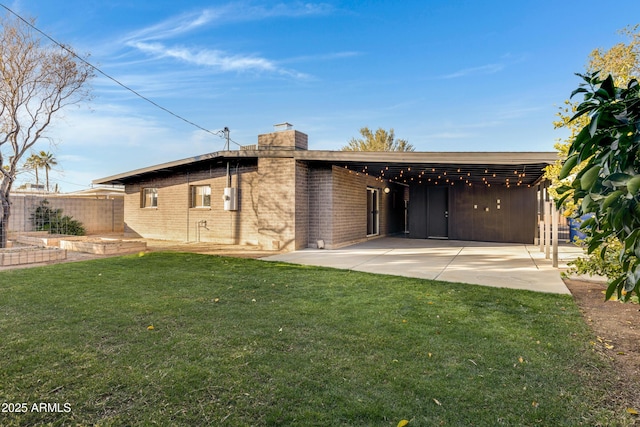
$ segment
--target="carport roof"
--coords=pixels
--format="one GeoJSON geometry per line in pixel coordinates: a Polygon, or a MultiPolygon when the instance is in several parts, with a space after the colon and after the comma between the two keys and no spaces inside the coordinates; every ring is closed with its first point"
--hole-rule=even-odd
{"type": "Polygon", "coordinates": [[[209,163],[273,157],[290,158],[316,165],[343,167],[357,174],[371,175],[382,180],[405,184],[434,184],[443,185],[474,184],[511,186],[516,185],[534,185],[541,180],[546,166],[553,163],[558,157],[557,152],[367,152],[304,150],[273,150],[251,149],[247,150],[216,152],[188,158],[139,169],[95,180],[93,184],[123,184],[145,177],[172,172],[205,162],[209,163]]]}
{"type": "Polygon", "coordinates": [[[544,168],[558,158],[557,152],[383,152],[307,151],[300,152],[298,158],[310,162],[327,163],[348,169],[355,173],[368,175],[402,184],[413,184],[454,185],[463,184],[503,185],[507,186],[518,185],[533,185],[538,183],[544,175],[544,168]]]}

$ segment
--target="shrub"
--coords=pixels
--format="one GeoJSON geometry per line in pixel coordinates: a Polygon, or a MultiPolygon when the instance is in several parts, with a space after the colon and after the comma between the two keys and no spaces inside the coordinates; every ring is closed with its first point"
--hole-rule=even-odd
{"type": "MultiPolygon", "coordinates": [[[[616,277],[624,273],[622,266],[619,260],[619,254],[622,249],[622,245],[618,239],[614,237],[609,237],[600,247],[600,251],[593,252],[569,262],[570,269],[567,272],[567,274],[581,274],[598,275],[608,277],[616,277]]],[[[592,237],[587,237],[583,240],[579,240],[575,243],[579,245],[588,247],[592,240],[592,237]]]]}
{"type": "Polygon", "coordinates": [[[32,214],[30,218],[33,226],[36,231],[47,231],[51,234],[85,235],[86,231],[83,225],[80,221],[73,219],[71,216],[63,215],[63,209],[53,209],[49,207],[49,202],[45,199],[40,202],[39,205],[32,214]]]}

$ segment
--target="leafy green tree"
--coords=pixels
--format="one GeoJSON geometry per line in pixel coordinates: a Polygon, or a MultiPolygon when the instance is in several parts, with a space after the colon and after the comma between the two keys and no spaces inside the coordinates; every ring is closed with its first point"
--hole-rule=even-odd
{"type": "MultiPolygon", "coordinates": [[[[610,74],[618,86],[622,85],[633,79],[640,79],[640,27],[637,25],[624,28],[618,32],[628,39],[628,43],[619,43],[606,50],[600,48],[594,49],[590,54],[586,66],[586,73],[592,73],[599,71],[602,76],[610,74]]],[[[579,103],[570,99],[565,101],[557,115],[557,120],[552,123],[556,129],[564,128],[569,130],[569,136],[564,140],[558,141],[555,146],[558,151],[559,157],[558,161],[548,167],[546,176],[552,183],[550,190],[552,196],[556,198],[557,194],[555,189],[564,184],[557,177],[567,155],[570,146],[578,134],[588,122],[588,116],[574,117],[579,103]]],[[[567,214],[571,214],[576,207],[570,199],[563,206],[567,214]]],[[[574,170],[576,174],[582,166],[578,165],[574,170]]]]}
{"type": "Polygon", "coordinates": [[[87,62],[79,60],[77,55],[68,47],[55,46],[45,43],[34,29],[31,23],[7,16],[0,16],[0,248],[6,247],[8,222],[11,211],[9,195],[23,158],[44,136],[49,126],[62,109],[89,97],[88,82],[93,75],[93,70],[87,62]]]}
{"type": "Polygon", "coordinates": [[[632,79],[636,79],[640,78],[640,25],[626,27],[618,32],[628,39],[628,43],[619,43],[607,50],[600,49],[596,49],[591,53],[589,62],[587,68],[587,72],[594,72],[600,70],[613,75],[612,76],[617,86],[622,86],[632,79]]]}
{"type": "Polygon", "coordinates": [[[401,139],[395,139],[394,129],[393,128],[389,131],[379,128],[373,133],[368,127],[364,127],[360,129],[361,138],[352,138],[347,145],[341,148],[342,151],[415,151],[415,149],[407,140],[401,139]]]}
{"type": "MultiPolygon", "coordinates": [[[[597,48],[590,53],[586,67],[586,72],[591,73],[599,71],[602,76],[611,75],[616,85],[620,86],[635,78],[640,78],[640,26],[628,26],[618,32],[628,40],[607,49],[597,48]]],[[[565,101],[557,115],[557,120],[553,123],[555,128],[569,129],[569,135],[567,139],[558,141],[555,147],[558,151],[559,157],[555,164],[548,166],[545,177],[551,181],[550,194],[555,199],[559,198],[556,189],[568,184],[569,180],[585,166],[586,160],[574,168],[571,175],[562,180],[558,179],[559,173],[568,154],[571,144],[580,132],[589,122],[589,117],[585,115],[575,117],[579,103],[570,99],[565,101]]],[[[623,269],[618,263],[618,254],[621,244],[613,237],[603,242],[599,251],[595,251],[570,263],[574,271],[581,273],[604,275],[608,277],[613,277],[614,273],[623,269]],[[602,250],[603,257],[599,256],[602,250]]],[[[562,208],[565,215],[570,216],[575,213],[580,201],[576,204],[572,197],[565,199],[562,208]]],[[[588,237],[581,243],[589,246],[592,242],[592,238],[588,237]]]]}
{"type": "Polygon", "coordinates": [[[579,132],[568,149],[567,156],[558,175],[558,179],[563,180],[571,176],[570,182],[556,189],[560,197],[556,202],[559,207],[566,200],[570,199],[577,205],[576,216],[592,213],[593,217],[583,222],[582,227],[589,239],[587,249],[589,254],[598,253],[601,259],[606,259],[610,241],[615,238],[621,245],[618,251],[618,260],[621,267],[620,274],[613,271],[606,294],[608,300],[616,291],[619,300],[628,300],[633,294],[640,295],[640,86],[634,78],[624,87],[617,86],[613,76],[609,74],[603,81],[597,72],[580,76],[585,81],[571,95],[583,94],[584,99],[577,107],[573,120],[586,117],[588,122],[579,132]],[[574,171],[575,165],[581,165],[579,171],[574,171]]]}

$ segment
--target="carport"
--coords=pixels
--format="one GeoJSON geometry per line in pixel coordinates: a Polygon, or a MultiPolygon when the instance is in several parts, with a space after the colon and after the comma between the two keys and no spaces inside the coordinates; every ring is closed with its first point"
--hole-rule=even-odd
{"type": "MultiPolygon", "coordinates": [[[[398,229],[398,217],[403,219],[402,225],[408,237],[521,243],[526,244],[534,243],[538,231],[537,226],[545,188],[544,169],[558,158],[556,152],[357,152],[301,151],[295,153],[295,158],[314,166],[329,165],[347,170],[355,176],[374,177],[381,187],[405,187],[405,215],[388,216],[392,223],[386,224],[388,230],[398,229]]],[[[368,204],[368,223],[376,221],[376,197],[368,204]]],[[[367,235],[377,234],[370,231],[376,229],[375,225],[369,229],[367,235]]],[[[380,188],[386,192],[390,188],[380,188]]]]}
{"type": "MultiPolygon", "coordinates": [[[[299,264],[329,267],[381,274],[386,274],[443,281],[468,283],[486,286],[510,288],[561,294],[570,294],[560,276],[561,270],[552,266],[551,260],[546,259],[539,246],[520,244],[428,239],[410,239],[398,237],[385,237],[334,250],[306,249],[262,258],[268,261],[278,261],[299,264]]],[[[583,253],[579,247],[570,244],[559,246],[560,268],[566,268],[566,263],[583,253]]]]}

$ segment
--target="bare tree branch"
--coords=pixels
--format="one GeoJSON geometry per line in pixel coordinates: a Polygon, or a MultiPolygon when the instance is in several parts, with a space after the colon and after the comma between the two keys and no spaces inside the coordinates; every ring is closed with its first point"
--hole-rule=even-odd
{"type": "Polygon", "coordinates": [[[86,61],[79,59],[68,46],[44,45],[30,23],[5,16],[0,18],[0,171],[0,248],[6,246],[6,233],[10,211],[8,199],[21,160],[32,147],[45,137],[46,130],[62,109],[70,105],[75,104],[89,97],[88,81],[93,77],[94,70],[86,61]]]}

